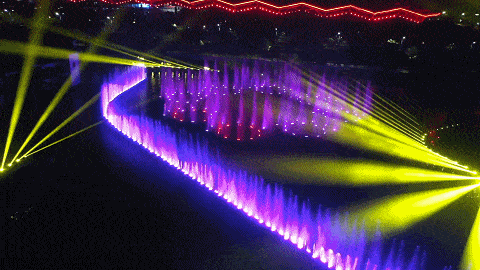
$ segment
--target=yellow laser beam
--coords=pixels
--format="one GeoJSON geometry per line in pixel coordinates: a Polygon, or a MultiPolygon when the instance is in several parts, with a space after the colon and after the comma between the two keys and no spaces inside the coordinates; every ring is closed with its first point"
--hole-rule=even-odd
{"type": "Polygon", "coordinates": [[[365,221],[365,228],[369,235],[374,235],[378,228],[384,236],[392,236],[431,216],[451,203],[480,185],[480,184],[470,185],[471,186],[450,188],[438,190],[419,192],[408,194],[395,196],[391,196],[369,203],[357,206],[348,210],[354,220],[356,219],[365,221]]]}
{"type": "MultiPolygon", "coordinates": [[[[402,115],[410,120],[412,123],[406,121],[405,120],[406,124],[412,125],[410,126],[418,131],[416,132],[423,132],[419,129],[420,125],[417,121],[414,116],[410,114],[410,113],[393,102],[388,100],[388,99],[379,95],[375,93],[372,93],[372,101],[376,103],[381,104],[380,101],[386,104],[387,105],[380,105],[383,106],[389,106],[393,109],[397,111],[402,115]]],[[[361,87],[366,88],[370,87],[371,86],[367,85],[364,84],[358,80],[354,80],[357,84],[363,86],[361,87]]],[[[305,73],[306,76],[312,76],[313,79],[313,74],[311,73],[305,73]]],[[[318,74],[317,77],[319,77],[318,74]]]]}
{"type": "Polygon", "coordinates": [[[394,108],[401,114],[405,117],[407,118],[415,124],[417,125],[412,125],[413,128],[417,129],[417,131],[421,133],[422,131],[417,127],[420,126],[420,125],[414,117],[409,113],[399,106],[393,102],[387,100],[379,95],[374,93],[374,97],[379,99],[387,104],[388,104],[394,108]]]}
{"type": "MultiPolygon", "coordinates": [[[[389,131],[383,134],[386,135],[391,135],[389,136],[395,135],[391,138],[405,142],[405,135],[409,138],[408,140],[412,139],[418,142],[422,142],[421,136],[416,133],[410,129],[404,126],[398,124],[398,120],[394,120],[390,117],[385,117],[383,113],[378,111],[372,111],[368,114],[369,116],[368,120],[373,121],[373,119],[378,120],[377,123],[381,123],[378,121],[381,121],[382,125],[376,123],[375,127],[380,128],[380,126],[383,126],[383,131],[389,131]]],[[[377,130],[378,133],[382,131],[377,130]]]]}
{"type": "Polygon", "coordinates": [[[163,62],[175,67],[192,69],[196,69],[201,70],[205,68],[203,67],[184,62],[177,59],[173,60],[165,59],[167,58],[159,57],[154,55],[139,51],[120,45],[112,43],[109,43],[109,46],[105,47],[106,49],[124,51],[122,52],[127,53],[143,57],[144,58],[148,58],[163,62]]]}
{"type": "MultiPolygon", "coordinates": [[[[342,123],[342,129],[345,133],[339,133],[339,138],[343,139],[342,142],[354,144],[354,140],[348,140],[344,135],[355,136],[356,133],[375,136],[376,139],[381,139],[386,142],[394,143],[398,147],[402,147],[406,149],[414,149],[417,151],[422,151],[431,156],[432,156],[431,152],[422,144],[405,135],[375,119],[371,117],[367,117],[363,119],[359,120],[357,116],[352,113],[348,113],[341,111],[337,111],[329,107],[327,103],[322,102],[316,104],[332,114],[336,115],[350,121],[352,123],[342,123]]],[[[375,150],[373,147],[368,150],[375,150]]],[[[378,144],[377,146],[376,150],[379,150],[378,144]]]]}
{"type": "MultiPolygon", "coordinates": [[[[101,43],[91,37],[79,31],[71,31],[60,27],[54,26],[49,27],[50,32],[56,33],[68,37],[76,39],[83,42],[87,43],[110,50],[124,54],[139,59],[141,54],[141,60],[154,64],[167,65],[177,68],[184,68],[195,69],[200,70],[205,68],[191,64],[178,60],[170,60],[166,58],[161,58],[157,56],[150,54],[138,51],[104,40],[101,43]],[[159,63],[145,58],[149,58],[157,60],[163,63],[159,63]]],[[[15,20],[13,21],[17,23],[22,23],[31,28],[35,30],[35,25],[31,23],[23,17],[17,14],[10,14],[9,19],[4,21],[11,22],[10,19],[12,16],[15,20]]],[[[6,15],[0,13],[1,18],[6,18],[6,15]]],[[[116,15],[114,17],[116,21],[120,16],[116,15]]]]}
{"type": "Polygon", "coordinates": [[[162,65],[148,63],[148,62],[132,60],[115,57],[106,56],[89,53],[79,53],[75,51],[50,47],[45,46],[33,45],[28,46],[20,42],[16,42],[5,40],[0,40],[0,52],[15,54],[24,55],[31,49],[36,51],[38,57],[50,58],[57,59],[69,59],[70,54],[78,53],[80,61],[87,62],[91,62],[122,65],[137,66],[142,65],[148,67],[157,67],[161,66],[172,67],[172,66],[166,64],[162,65]]]}
{"type": "MultiPolygon", "coordinates": [[[[417,127],[418,123],[414,120],[415,125],[407,121],[401,121],[397,120],[398,116],[396,114],[393,110],[392,104],[390,104],[390,110],[386,105],[382,104],[377,100],[372,98],[372,109],[369,113],[370,115],[375,117],[384,121],[393,127],[408,134],[408,133],[412,134],[413,138],[418,141],[421,141],[421,130],[417,127]]],[[[309,84],[315,83],[314,87],[319,91],[321,91],[319,86],[322,86],[323,91],[332,93],[341,100],[346,102],[353,106],[357,101],[357,97],[354,97],[352,94],[344,93],[322,82],[323,80],[318,74],[312,73],[308,73],[295,66],[295,67],[302,75],[304,83],[309,84]]],[[[375,97],[377,97],[383,101],[388,104],[389,102],[379,96],[374,94],[375,97]]],[[[361,99],[365,102],[365,98],[361,96],[361,99]]],[[[369,87],[361,84],[365,88],[369,87]]],[[[363,111],[362,107],[357,109],[359,109],[363,111]]]]}
{"type": "Polygon", "coordinates": [[[390,185],[413,183],[467,180],[480,180],[480,177],[475,177],[446,173],[437,171],[406,166],[394,165],[380,162],[356,160],[325,159],[306,157],[293,157],[292,156],[279,158],[271,157],[253,157],[252,162],[264,164],[266,170],[272,172],[277,175],[286,178],[300,181],[303,183],[332,185],[353,186],[390,185]]]}
{"type": "Polygon", "coordinates": [[[104,122],[102,121],[100,121],[96,123],[91,125],[65,137],[50,144],[40,149],[30,153],[31,154],[26,155],[25,158],[34,154],[45,149],[61,142],[79,134],[100,124],[104,122]]]}
{"type": "Polygon", "coordinates": [[[71,115],[52,131],[33,147],[24,154],[21,158],[21,159],[37,148],[41,144],[52,136],[67,124],[79,115],[98,100],[100,96],[100,92],[99,94],[97,94],[88,101],[80,108],[71,115]]]}
{"type": "MultiPolygon", "coordinates": [[[[474,172],[468,170],[464,167],[445,157],[433,153],[420,142],[411,136],[408,136],[372,117],[368,117],[359,121],[358,117],[352,113],[339,112],[331,108],[324,102],[320,102],[316,104],[331,113],[355,123],[355,125],[342,123],[342,130],[344,133],[339,132],[336,139],[340,142],[358,146],[370,150],[385,153],[399,157],[411,159],[411,153],[417,155],[413,160],[424,162],[429,162],[432,164],[460,170],[474,174],[474,172]],[[359,134],[370,135],[372,138],[367,138],[367,141],[363,140],[363,144],[355,144],[354,138],[348,138],[350,135],[354,137],[359,134]],[[383,140],[383,144],[388,143],[388,145],[382,146],[371,142],[373,137],[378,140],[383,140]],[[389,147],[393,147],[398,150],[403,148],[403,151],[390,151],[389,147]]],[[[330,89],[326,85],[324,89],[330,89]]],[[[340,99],[339,102],[347,102],[340,99]]]]}
{"type": "Polygon", "coordinates": [[[480,210],[478,212],[472,228],[463,254],[461,263],[460,268],[463,270],[469,270],[480,269],[480,210]]]}
{"type": "Polygon", "coordinates": [[[362,127],[351,124],[345,123],[339,131],[332,136],[332,140],[345,144],[351,145],[355,147],[365,149],[371,151],[405,159],[454,169],[474,174],[473,172],[455,164],[451,160],[450,162],[445,158],[435,155],[425,147],[425,150],[420,149],[406,145],[407,144],[400,143],[392,139],[388,139],[376,133],[370,131],[362,127]]]}
{"type": "MultiPolygon", "coordinates": [[[[399,131],[405,134],[419,142],[421,142],[421,133],[412,129],[408,127],[400,121],[396,120],[395,116],[388,112],[386,106],[380,105],[385,109],[374,108],[368,113],[370,116],[378,119],[389,125],[399,131]]],[[[343,104],[343,106],[352,106],[363,112],[364,115],[368,114],[364,110],[357,105],[355,105],[356,101],[356,97],[350,94],[340,92],[333,88],[323,83],[317,79],[311,79],[328,91],[325,92],[330,92],[338,98],[339,98],[339,102],[343,104]]],[[[362,98],[364,103],[366,101],[362,98]]],[[[315,88],[320,89],[318,86],[315,88]]]]}
{"type": "Polygon", "coordinates": [[[384,106],[380,104],[376,105],[373,106],[375,106],[374,111],[374,115],[376,114],[377,118],[381,120],[390,125],[396,129],[400,131],[406,132],[411,134],[410,137],[411,137],[418,141],[421,141],[421,132],[415,131],[413,126],[412,124],[409,128],[405,123],[409,124],[408,123],[408,121],[404,121],[398,120],[395,116],[388,112],[390,110],[384,106]],[[381,106],[383,109],[378,108],[377,106],[381,106]]]}
{"type": "MultiPolygon", "coordinates": [[[[322,91],[326,94],[331,94],[336,97],[343,107],[347,106],[356,107],[359,111],[364,112],[361,119],[353,113],[348,113],[342,110],[338,111],[333,108],[323,101],[315,101],[315,105],[320,107],[334,115],[350,121],[351,123],[346,124],[342,122],[341,130],[336,134],[331,136],[332,139],[342,143],[349,144],[353,146],[393,156],[412,160],[453,169],[475,174],[466,167],[459,164],[445,157],[432,152],[424,145],[422,135],[415,130],[403,125],[398,125],[398,120],[392,121],[396,117],[392,111],[389,112],[384,109],[372,107],[373,110],[367,113],[362,108],[357,105],[357,100],[353,95],[341,92],[322,82],[324,80],[316,78],[297,68],[306,77],[311,79],[307,83],[317,83],[317,93],[314,95],[319,98],[318,91],[322,91]]],[[[364,97],[362,102],[365,103],[364,97]]]]}
{"type": "MultiPolygon", "coordinates": [[[[64,83],[39,119],[36,124],[19,149],[12,160],[12,162],[16,159],[21,152],[31,140],[38,130],[45,122],[50,115],[62,99],[69,89],[72,83],[72,75],[71,74],[67,80],[64,83]]],[[[97,44],[102,44],[103,42],[112,31],[115,29],[106,25],[101,32],[95,40],[97,44]]],[[[98,51],[98,47],[94,46],[90,46],[87,53],[95,53],[98,51]]],[[[80,71],[78,72],[82,72],[88,63],[84,63],[82,62],[79,67],[80,71]]],[[[118,10],[115,16],[116,20],[120,18],[118,10]]]]}
{"type": "MultiPolygon", "coordinates": [[[[375,93],[372,93],[371,104],[373,113],[377,113],[382,116],[382,117],[394,122],[396,127],[402,127],[402,129],[408,130],[412,133],[416,135],[417,138],[421,136],[422,132],[418,123],[413,117],[413,116],[405,114],[403,108],[401,111],[399,106],[375,93]]],[[[366,88],[371,86],[359,84],[366,88]]]]}
{"type": "Polygon", "coordinates": [[[2,163],[0,167],[3,170],[8,153],[19,119],[30,81],[34,66],[35,60],[39,51],[38,46],[42,41],[45,27],[47,24],[46,17],[50,9],[50,1],[46,0],[42,0],[39,4],[43,7],[37,10],[33,20],[34,24],[38,30],[30,32],[29,45],[24,45],[24,53],[25,57],[17,92],[11,117],[10,125],[3,156],[2,163]]]}
{"type": "Polygon", "coordinates": [[[50,115],[61,100],[68,90],[70,86],[72,81],[72,77],[70,76],[67,80],[62,86],[55,96],[34,127],[13,158],[12,161],[16,159],[21,152],[31,140],[38,130],[45,122],[49,115],[50,115]]]}
{"type": "MultiPolygon", "coordinates": [[[[49,30],[52,32],[76,39],[83,42],[87,43],[110,50],[118,52],[127,55],[138,58],[139,57],[148,58],[163,62],[171,65],[183,68],[203,69],[203,67],[198,66],[183,62],[179,60],[169,60],[165,58],[161,58],[144,52],[139,51],[120,45],[116,44],[112,42],[99,42],[85,34],[78,31],[75,32],[58,27],[51,27],[49,30]]],[[[145,59],[143,60],[148,61],[153,63],[157,63],[151,60],[145,59]]]]}
{"type": "MultiPolygon", "coordinates": [[[[468,170],[468,167],[460,164],[458,164],[458,162],[452,160],[447,157],[446,157],[434,152],[426,147],[426,146],[422,144],[418,144],[418,146],[414,149],[422,151],[424,156],[425,160],[439,161],[446,165],[445,167],[452,168],[463,171],[473,174],[477,174],[474,171],[468,170]]],[[[415,152],[420,154],[420,152],[416,151],[415,152]]],[[[436,164],[434,165],[438,165],[440,164],[436,164]]]]}
{"type": "Polygon", "coordinates": [[[130,48],[106,41],[102,42],[99,42],[85,34],[77,31],[75,32],[60,28],[61,27],[51,27],[49,30],[52,32],[76,39],[83,42],[87,43],[110,50],[130,56],[136,58],[142,57],[144,61],[149,62],[153,64],[164,64],[176,67],[183,68],[203,69],[203,67],[197,66],[191,64],[185,63],[181,64],[179,60],[173,61],[142,52],[131,49],[130,48]],[[157,61],[149,60],[153,59],[157,61]],[[163,63],[155,62],[159,61],[163,63]]]}
{"type": "MultiPolygon", "coordinates": [[[[72,38],[91,44],[124,54],[135,58],[139,58],[137,56],[128,53],[108,46],[102,43],[104,42],[99,42],[95,39],[84,34],[78,31],[78,33],[60,27],[54,26],[49,26],[49,31],[55,33],[63,35],[63,36],[72,38]]],[[[12,18],[14,19],[13,23],[22,23],[24,24],[33,30],[37,30],[35,25],[25,18],[17,14],[9,14],[9,19],[12,18]]],[[[146,59],[143,60],[154,64],[160,64],[153,61],[146,59]]],[[[0,17],[5,19],[6,15],[0,12],[0,17]]],[[[105,27],[104,29],[110,29],[110,33],[113,29],[109,24],[109,28],[105,27]]],[[[118,20],[118,14],[114,15],[115,20],[118,20]]],[[[5,20],[5,22],[11,22],[11,20],[5,20]]]]}
{"type": "Polygon", "coordinates": [[[356,122],[356,124],[383,136],[412,147],[417,149],[426,151],[424,145],[408,136],[400,132],[396,129],[389,126],[373,117],[366,117],[356,122]]]}
{"type": "MultiPolygon", "coordinates": [[[[348,113],[343,110],[339,112],[334,109],[330,108],[326,102],[320,101],[316,101],[315,104],[332,113],[342,117],[350,121],[355,121],[360,120],[353,111],[362,111],[362,115],[367,115],[367,113],[361,110],[363,109],[355,105],[355,98],[344,94],[340,94],[338,102],[344,107],[353,107],[352,112],[349,111],[348,113]]],[[[369,113],[370,119],[375,118],[383,121],[383,123],[391,127],[389,132],[383,133],[384,136],[391,135],[389,136],[396,134],[392,132],[392,128],[396,130],[396,133],[400,132],[401,133],[391,138],[402,141],[402,142],[406,143],[405,136],[406,135],[411,138],[418,142],[422,141],[420,135],[413,133],[409,129],[405,127],[399,126],[397,121],[392,122],[384,117],[380,114],[374,111],[369,113]]],[[[324,86],[325,89],[330,89],[330,86],[324,86]]],[[[336,91],[333,88],[332,91],[336,91]]],[[[412,143],[410,140],[408,143],[412,143]]],[[[379,130],[376,131],[379,132],[379,130]]]]}

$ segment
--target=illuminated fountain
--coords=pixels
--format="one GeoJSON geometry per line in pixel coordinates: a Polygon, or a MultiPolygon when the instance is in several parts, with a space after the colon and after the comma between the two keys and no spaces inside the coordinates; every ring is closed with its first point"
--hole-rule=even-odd
{"type": "MultiPolygon", "coordinates": [[[[102,86],[102,109],[104,116],[111,125],[149,151],[192,178],[240,210],[266,228],[277,234],[331,269],[424,269],[426,254],[417,249],[409,260],[405,258],[404,243],[385,245],[380,232],[370,241],[361,222],[353,222],[348,214],[342,214],[302,199],[279,184],[266,181],[258,175],[252,175],[245,171],[227,167],[219,162],[221,158],[218,150],[209,148],[208,137],[198,133],[194,135],[183,129],[176,131],[169,124],[149,118],[142,113],[135,115],[121,114],[123,110],[119,107],[122,92],[126,91],[146,77],[145,68],[133,67],[117,76],[113,77],[102,86]],[[121,83],[126,83],[123,87],[117,86],[121,83]],[[387,252],[388,258],[383,257],[387,252]]],[[[278,112],[273,109],[272,99],[280,93],[283,86],[272,88],[258,76],[249,77],[248,67],[242,63],[240,71],[234,71],[232,86],[233,93],[227,88],[216,72],[201,72],[192,76],[200,79],[196,81],[189,81],[193,73],[180,73],[170,69],[162,70],[162,97],[166,100],[165,113],[179,121],[206,122],[207,126],[223,137],[228,137],[244,139],[243,132],[248,136],[256,135],[254,128],[245,127],[245,125],[255,126],[260,132],[280,125],[289,132],[307,132],[303,126],[308,122],[318,126],[308,132],[316,134],[336,129],[335,119],[331,120],[328,113],[303,101],[303,108],[294,113],[290,113],[294,108],[294,103],[300,100],[287,95],[281,95],[278,112]],[[232,123],[236,123],[236,135],[231,134],[228,128],[232,123]],[[308,111],[307,106],[314,111],[306,117],[301,115],[308,111]],[[238,100],[238,108],[234,109],[232,100],[238,100]],[[263,105],[259,111],[257,103],[261,101],[263,105]]],[[[333,101],[336,97],[317,91],[317,99],[327,102],[333,101]]],[[[343,111],[343,107],[333,107],[343,111]]],[[[292,82],[289,87],[295,87],[292,82]]]]}
{"type": "Polygon", "coordinates": [[[360,120],[363,116],[359,111],[368,112],[372,93],[370,88],[365,89],[358,87],[351,89],[344,84],[340,87],[328,81],[324,77],[322,84],[341,90],[344,95],[355,94],[355,104],[345,107],[343,99],[319,86],[315,87],[312,81],[305,83],[300,72],[289,64],[284,62],[274,62],[255,60],[236,60],[234,64],[234,70],[229,70],[226,62],[221,59],[214,59],[209,61],[205,59],[205,67],[215,70],[222,69],[223,75],[209,70],[187,71],[168,68],[162,68],[157,71],[159,75],[159,85],[155,86],[160,96],[165,102],[164,115],[180,121],[188,121],[194,123],[206,123],[205,130],[214,132],[225,139],[242,140],[248,139],[253,140],[278,131],[295,135],[314,136],[319,137],[339,130],[341,121],[346,121],[342,117],[342,112],[354,115],[360,120]],[[275,83],[271,78],[277,78],[275,83]]]}
{"type": "Polygon", "coordinates": [[[101,93],[102,95],[101,104],[103,112],[103,116],[107,114],[107,108],[109,103],[113,100],[120,94],[133,87],[133,86],[146,79],[145,67],[138,67],[134,66],[127,69],[122,72],[119,68],[115,69],[113,73],[109,75],[105,80],[109,82],[102,85],[101,93]]]}

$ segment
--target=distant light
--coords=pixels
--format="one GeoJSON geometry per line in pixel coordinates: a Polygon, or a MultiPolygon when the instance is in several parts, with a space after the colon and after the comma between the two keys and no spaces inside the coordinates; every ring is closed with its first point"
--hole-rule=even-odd
{"type": "Polygon", "coordinates": [[[466,14],[464,13],[460,14],[463,16],[466,14]]]}
{"type": "Polygon", "coordinates": [[[446,14],[446,11],[443,11],[442,14],[446,14]]]}

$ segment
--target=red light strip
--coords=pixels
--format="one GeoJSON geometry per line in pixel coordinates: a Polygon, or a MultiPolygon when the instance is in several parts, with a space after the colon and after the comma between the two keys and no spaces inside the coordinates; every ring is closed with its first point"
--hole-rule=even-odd
{"type": "MultiPolygon", "coordinates": [[[[303,12],[312,14],[320,17],[331,18],[347,15],[352,15],[370,21],[380,21],[393,18],[401,18],[413,22],[420,23],[428,18],[440,16],[442,13],[437,13],[424,15],[404,8],[398,8],[375,12],[352,5],[343,6],[335,8],[324,9],[314,5],[302,2],[283,6],[278,6],[257,0],[253,0],[234,4],[220,0],[199,0],[190,2],[185,0],[130,0],[124,1],[104,0],[99,1],[109,4],[129,4],[127,3],[148,4],[153,6],[168,5],[176,5],[184,8],[193,9],[220,8],[233,13],[240,12],[245,12],[253,10],[258,10],[270,13],[276,15],[285,15],[297,12],[303,12]]],[[[87,0],[68,0],[75,3],[89,1],[87,0]]]]}

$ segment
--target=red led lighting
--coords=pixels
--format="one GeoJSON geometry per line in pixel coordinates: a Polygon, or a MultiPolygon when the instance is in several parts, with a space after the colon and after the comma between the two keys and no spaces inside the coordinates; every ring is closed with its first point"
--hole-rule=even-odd
{"type": "MultiPolygon", "coordinates": [[[[235,4],[220,0],[199,0],[190,2],[185,0],[128,0],[124,1],[108,0],[99,0],[108,4],[148,4],[154,7],[166,5],[174,5],[189,9],[193,9],[220,8],[233,13],[240,12],[245,12],[253,10],[258,10],[277,15],[287,15],[292,13],[301,12],[312,14],[316,16],[327,18],[332,18],[340,16],[349,15],[355,16],[370,21],[381,21],[394,18],[401,18],[413,22],[420,23],[428,18],[440,16],[442,13],[426,14],[422,14],[403,8],[397,8],[375,12],[352,5],[343,6],[335,8],[324,9],[314,5],[302,2],[283,6],[278,6],[268,3],[256,0],[247,1],[235,4]]],[[[74,3],[89,1],[87,0],[67,0],[74,3]]]]}

